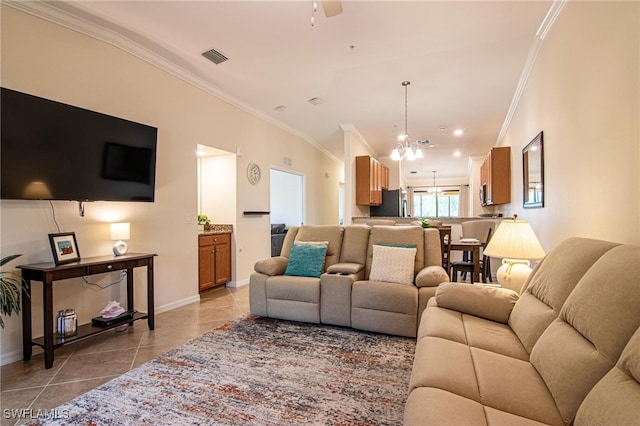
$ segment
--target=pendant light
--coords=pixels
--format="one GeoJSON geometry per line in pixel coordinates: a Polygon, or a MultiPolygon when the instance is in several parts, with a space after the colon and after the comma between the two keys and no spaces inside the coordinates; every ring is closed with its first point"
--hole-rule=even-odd
{"type": "Polygon", "coordinates": [[[399,161],[404,158],[411,161],[417,158],[425,158],[421,148],[421,141],[414,142],[415,146],[415,151],[412,147],[409,139],[408,128],[408,86],[411,84],[410,81],[404,81],[400,84],[405,88],[405,108],[404,133],[398,136],[398,142],[394,148],[391,155],[391,160],[399,161]]]}
{"type": "Polygon", "coordinates": [[[441,194],[441,190],[436,185],[436,171],[434,170],[432,171],[433,175],[433,187],[428,191],[436,194],[439,195],[441,194]]]}

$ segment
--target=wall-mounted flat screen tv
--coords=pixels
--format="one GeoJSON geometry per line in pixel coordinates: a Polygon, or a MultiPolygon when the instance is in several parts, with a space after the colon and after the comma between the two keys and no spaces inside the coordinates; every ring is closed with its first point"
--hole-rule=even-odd
{"type": "Polygon", "coordinates": [[[157,128],[8,89],[1,88],[0,150],[1,198],[17,200],[32,199],[94,201],[135,201],[154,202],[157,137],[157,128]]]}

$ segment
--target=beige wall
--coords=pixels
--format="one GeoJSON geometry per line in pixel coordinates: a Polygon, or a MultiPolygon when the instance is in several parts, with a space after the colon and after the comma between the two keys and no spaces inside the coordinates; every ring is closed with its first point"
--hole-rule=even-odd
{"type": "MultiPolygon", "coordinates": [[[[338,223],[338,180],[341,176],[343,166],[308,143],[286,131],[245,112],[113,46],[2,5],[2,86],[158,127],[158,145],[156,201],[152,203],[86,203],[86,217],[79,217],[77,202],[53,201],[56,217],[62,231],[76,232],[80,252],[83,257],[111,254],[111,244],[108,234],[108,221],[127,221],[131,223],[130,252],[156,252],[156,306],[161,312],[198,299],[197,282],[197,171],[196,144],[202,144],[233,153],[240,146],[245,154],[237,158],[237,193],[234,242],[234,283],[246,283],[256,261],[270,255],[269,216],[254,217],[242,216],[244,210],[269,210],[269,166],[281,163],[283,155],[292,159],[292,168],[305,173],[307,185],[307,223],[338,223]],[[251,185],[244,174],[249,162],[256,162],[264,172],[259,185],[251,185]],[[185,223],[187,215],[192,219],[190,224],[185,223]]],[[[49,203],[44,201],[1,201],[1,254],[24,253],[17,264],[52,260],[47,234],[56,232],[49,203]]],[[[55,286],[54,310],[71,307],[78,310],[80,322],[87,322],[111,299],[126,300],[122,285],[99,291],[83,286],[82,280],[70,280],[55,286]]],[[[2,332],[2,362],[21,358],[21,329],[19,317],[6,318],[6,328],[2,332]]],[[[41,311],[37,307],[34,311],[34,335],[41,335],[41,311]]],[[[137,291],[137,310],[145,309],[146,299],[142,291],[137,291]]],[[[103,285],[113,281],[113,276],[91,277],[103,285]]],[[[33,304],[41,305],[41,291],[35,286],[33,304]]]]}
{"type": "Polygon", "coordinates": [[[506,212],[518,214],[531,222],[544,247],[547,251],[569,236],[584,236],[626,243],[640,244],[640,112],[639,108],[640,2],[576,2],[570,1],[566,5],[542,45],[536,63],[503,144],[512,146],[512,204],[503,208],[506,212]],[[541,209],[522,209],[522,166],[521,149],[540,132],[544,130],[545,207],[541,209]]]}

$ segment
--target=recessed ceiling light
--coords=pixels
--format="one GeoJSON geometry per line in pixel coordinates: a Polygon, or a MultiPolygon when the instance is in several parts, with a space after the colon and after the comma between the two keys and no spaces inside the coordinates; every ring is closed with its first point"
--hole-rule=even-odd
{"type": "Polygon", "coordinates": [[[282,112],[286,110],[286,106],[282,105],[279,105],[275,107],[274,110],[279,111],[277,112],[282,112]]]}
{"type": "Polygon", "coordinates": [[[462,129],[457,129],[454,131],[454,135],[459,136],[463,135],[464,134],[464,130],[462,129]]]}
{"type": "Polygon", "coordinates": [[[315,97],[310,99],[307,101],[313,105],[318,105],[322,103],[324,101],[321,98],[315,97]]]}
{"type": "Polygon", "coordinates": [[[456,150],[453,155],[456,157],[460,157],[462,155],[460,151],[456,150]]]}
{"type": "Polygon", "coordinates": [[[439,128],[439,130],[443,132],[447,130],[449,128],[445,125],[441,125],[439,128]]]}

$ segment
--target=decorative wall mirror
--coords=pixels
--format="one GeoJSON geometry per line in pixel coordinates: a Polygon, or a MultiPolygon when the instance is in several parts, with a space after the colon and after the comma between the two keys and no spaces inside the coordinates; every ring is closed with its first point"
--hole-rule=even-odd
{"type": "Polygon", "coordinates": [[[543,145],[543,132],[540,132],[523,150],[523,208],[537,208],[544,207],[544,168],[543,145]]]}

